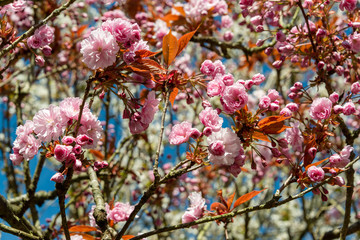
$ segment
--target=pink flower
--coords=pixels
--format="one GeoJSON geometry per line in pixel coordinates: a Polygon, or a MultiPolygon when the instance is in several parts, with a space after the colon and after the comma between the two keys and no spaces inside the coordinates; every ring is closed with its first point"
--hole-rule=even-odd
{"type": "Polygon", "coordinates": [[[287,139],[288,144],[292,145],[294,151],[298,151],[301,152],[302,150],[302,143],[304,139],[303,140],[302,134],[299,128],[299,122],[294,122],[296,123],[292,124],[292,128],[290,128],[286,129],[285,136],[286,141],[287,139]]]}
{"type": "Polygon", "coordinates": [[[210,75],[208,76],[212,75],[215,69],[215,67],[211,60],[205,60],[201,65],[200,71],[205,75],[210,75]]]}
{"type": "Polygon", "coordinates": [[[51,56],[52,52],[52,48],[49,46],[47,45],[45,46],[41,49],[43,54],[46,56],[51,56]]]}
{"type": "Polygon", "coordinates": [[[351,50],[355,52],[355,53],[359,53],[360,51],[360,33],[354,32],[353,34],[349,36],[351,48],[351,50]]]}
{"type": "Polygon", "coordinates": [[[344,104],[342,113],[345,115],[351,115],[355,113],[356,111],[356,109],[354,104],[350,99],[348,103],[344,104]]]}
{"type": "Polygon", "coordinates": [[[137,134],[146,130],[151,122],[152,122],[155,114],[158,110],[158,107],[160,100],[155,98],[155,92],[153,91],[149,93],[146,101],[143,108],[142,109],[141,114],[137,112],[131,116],[129,124],[130,132],[133,134],[137,134]]]}
{"type": "Polygon", "coordinates": [[[57,173],[53,175],[50,179],[50,180],[58,183],[62,183],[64,181],[64,177],[61,173],[57,173]]]}
{"type": "Polygon", "coordinates": [[[286,117],[292,116],[292,111],[288,108],[284,107],[286,108],[284,108],[280,111],[280,115],[282,115],[286,117]]]}
{"type": "Polygon", "coordinates": [[[224,15],[226,16],[222,16],[221,19],[221,27],[224,28],[228,28],[232,26],[233,22],[232,18],[228,15],[224,15]]]}
{"type": "Polygon", "coordinates": [[[307,173],[308,177],[312,180],[311,181],[315,182],[319,182],[323,180],[324,178],[324,174],[325,174],[323,169],[320,167],[312,166],[308,168],[307,173]]]}
{"type": "Polygon", "coordinates": [[[356,94],[360,92],[360,83],[358,82],[354,82],[351,86],[351,92],[354,94],[356,94]]]}
{"type": "Polygon", "coordinates": [[[339,6],[339,7],[343,12],[346,8],[347,11],[352,12],[354,9],[355,11],[357,0],[341,0],[341,2],[339,6]]]}
{"type": "Polygon", "coordinates": [[[330,99],[326,98],[318,98],[313,101],[313,102],[310,109],[310,115],[313,119],[317,120],[321,120],[329,118],[331,114],[332,107],[332,103],[330,99]]]}
{"type": "Polygon", "coordinates": [[[225,85],[221,78],[221,75],[217,75],[214,80],[210,81],[207,85],[207,92],[208,96],[212,97],[216,96],[221,95],[225,88],[225,85]]]}
{"type": "Polygon", "coordinates": [[[205,201],[204,197],[203,199],[200,192],[192,192],[189,196],[190,204],[190,206],[187,210],[182,217],[182,223],[186,223],[194,221],[200,219],[203,215],[205,209],[206,209],[205,201]]]}
{"type": "Polygon", "coordinates": [[[299,107],[297,103],[290,103],[286,105],[286,108],[290,109],[292,112],[298,111],[299,107]]]}
{"type": "Polygon", "coordinates": [[[224,82],[225,86],[230,86],[234,84],[234,78],[232,74],[227,74],[223,76],[222,77],[222,81],[224,82]]]}
{"type": "Polygon", "coordinates": [[[216,110],[211,109],[213,108],[208,107],[201,112],[200,111],[199,117],[200,121],[204,124],[205,127],[209,127],[213,130],[211,131],[218,131],[221,129],[223,122],[223,118],[219,117],[219,116],[216,110]]]}
{"type": "Polygon", "coordinates": [[[119,18],[112,20],[108,20],[102,24],[101,28],[105,31],[107,31],[111,33],[115,38],[118,42],[122,44],[124,48],[130,48],[130,46],[141,39],[140,28],[137,23],[133,24],[126,20],[119,18]]]}
{"type": "Polygon", "coordinates": [[[339,154],[336,154],[332,155],[329,159],[330,165],[331,167],[335,167],[342,168],[346,166],[350,161],[348,158],[344,158],[339,155],[339,154]]]}
{"type": "Polygon", "coordinates": [[[132,206],[128,203],[126,203],[116,202],[114,208],[109,211],[108,214],[107,218],[114,221],[114,223],[117,223],[123,221],[127,221],[130,215],[134,209],[134,206],[132,206]]]}
{"type": "MultiPolygon", "coordinates": [[[[82,103],[82,99],[79,98],[69,97],[60,102],[59,106],[62,114],[63,114],[69,119],[78,121],[78,116],[80,111],[80,107],[82,103]]],[[[84,106],[83,110],[83,114],[85,112],[90,112],[90,108],[89,110],[88,105],[87,102],[84,106]]]]}
{"type": "Polygon", "coordinates": [[[261,109],[265,109],[269,108],[271,103],[271,99],[268,96],[264,96],[260,98],[259,107],[261,109]]]}
{"type": "Polygon", "coordinates": [[[340,154],[343,159],[349,159],[350,157],[351,152],[355,149],[349,145],[348,145],[346,146],[341,150],[340,154]]]}
{"type": "Polygon", "coordinates": [[[238,156],[240,149],[242,149],[241,142],[237,135],[228,128],[223,128],[217,132],[213,132],[207,139],[209,147],[208,146],[209,152],[209,159],[213,164],[222,165],[230,165],[234,163],[236,157],[238,156]]]}
{"type": "Polygon", "coordinates": [[[129,64],[135,61],[136,55],[136,51],[143,50],[149,50],[149,46],[147,45],[147,41],[140,40],[132,45],[131,46],[129,50],[130,51],[125,52],[123,56],[124,61],[128,64],[129,64]]]}
{"type": "Polygon", "coordinates": [[[239,3],[241,8],[244,9],[245,9],[253,5],[254,1],[255,0],[240,0],[239,3]]]}
{"type": "Polygon", "coordinates": [[[253,16],[250,20],[250,22],[256,26],[260,25],[261,23],[262,25],[262,17],[258,15],[257,16],[253,16]]]}
{"type": "Polygon", "coordinates": [[[45,63],[45,61],[43,57],[39,55],[37,57],[36,55],[35,62],[38,66],[43,67],[45,63]]]}
{"type": "Polygon", "coordinates": [[[80,235],[74,234],[76,235],[71,235],[70,238],[70,240],[83,240],[84,239],[82,235],[80,235]]]}
{"type": "Polygon", "coordinates": [[[40,39],[33,35],[34,36],[30,36],[27,40],[27,43],[29,47],[36,49],[41,47],[42,45],[42,43],[41,39],[40,39]]]}
{"type": "Polygon", "coordinates": [[[73,141],[74,143],[76,139],[74,137],[70,136],[64,136],[61,141],[63,144],[69,145],[73,143],[73,141]]]}
{"type": "Polygon", "coordinates": [[[85,134],[82,134],[78,135],[76,139],[76,143],[80,145],[81,146],[89,144],[89,145],[93,144],[93,139],[88,136],[85,134]]]}
{"type": "Polygon", "coordinates": [[[116,56],[120,48],[119,47],[113,35],[107,31],[101,29],[97,29],[92,31],[89,37],[85,39],[81,42],[81,47],[80,51],[83,55],[84,58],[83,61],[88,67],[92,69],[105,68],[113,64],[116,60],[116,56]]]}
{"type": "Polygon", "coordinates": [[[214,63],[214,70],[212,74],[212,77],[214,77],[218,74],[223,75],[225,74],[225,67],[220,60],[216,60],[214,63]]]}
{"type": "Polygon", "coordinates": [[[279,98],[279,94],[278,91],[277,91],[274,89],[269,89],[268,92],[268,96],[272,102],[278,99],[279,98]]]}
{"type": "Polygon", "coordinates": [[[262,74],[258,73],[256,74],[252,77],[252,81],[253,80],[255,85],[259,85],[263,82],[265,81],[265,76],[262,74]]]}
{"type": "Polygon", "coordinates": [[[177,145],[184,143],[188,141],[192,132],[192,127],[191,123],[185,121],[180,124],[177,124],[173,126],[171,132],[169,136],[169,140],[170,144],[177,145]]]}
{"type": "Polygon", "coordinates": [[[59,162],[63,162],[68,156],[72,151],[73,147],[71,146],[62,145],[58,144],[55,148],[54,151],[54,155],[55,159],[59,161],[59,162]]]}
{"type": "Polygon", "coordinates": [[[98,118],[94,115],[89,111],[90,112],[83,112],[83,114],[81,120],[81,126],[80,126],[78,134],[85,134],[93,140],[93,141],[91,145],[89,141],[88,144],[81,146],[84,148],[95,148],[97,145],[102,135],[103,131],[102,127],[101,126],[101,122],[97,119],[98,118]]]}
{"type": "Polygon", "coordinates": [[[237,81],[234,85],[226,87],[221,98],[221,103],[226,113],[233,113],[236,111],[241,109],[247,104],[248,100],[248,95],[246,91],[244,86],[238,82],[237,81]]]}
{"type": "Polygon", "coordinates": [[[34,35],[36,38],[41,40],[41,47],[51,44],[54,40],[54,37],[55,29],[47,25],[43,25],[35,31],[34,35]]]}
{"type": "Polygon", "coordinates": [[[41,110],[35,115],[33,119],[34,125],[34,131],[37,135],[37,136],[41,141],[46,142],[53,140],[57,140],[63,133],[67,124],[68,119],[63,116],[59,107],[58,106],[50,105],[48,108],[41,110]]]}

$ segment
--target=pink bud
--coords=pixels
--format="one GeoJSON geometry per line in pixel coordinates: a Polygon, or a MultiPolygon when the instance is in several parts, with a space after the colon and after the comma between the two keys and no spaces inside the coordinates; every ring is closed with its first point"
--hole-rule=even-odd
{"type": "Polygon", "coordinates": [[[50,179],[50,180],[58,183],[62,183],[64,181],[64,177],[61,173],[57,173],[53,175],[50,179]]]}
{"type": "Polygon", "coordinates": [[[210,136],[212,132],[212,128],[208,127],[205,127],[203,131],[203,134],[208,137],[209,136],[210,136]]]}
{"type": "Polygon", "coordinates": [[[272,66],[277,69],[281,68],[281,67],[283,63],[284,62],[280,60],[276,60],[278,61],[273,62],[272,66]]]}
{"type": "Polygon", "coordinates": [[[256,46],[260,47],[264,44],[264,40],[261,39],[257,40],[256,45],[256,46]]]}
{"type": "Polygon", "coordinates": [[[202,134],[198,129],[194,128],[192,128],[191,131],[190,137],[194,139],[198,139],[202,134]]]}
{"type": "Polygon", "coordinates": [[[77,144],[81,145],[81,146],[89,144],[90,146],[93,142],[93,139],[84,134],[80,134],[82,135],[77,136],[76,140],[77,144]]]}
{"type": "Polygon", "coordinates": [[[78,145],[75,145],[72,151],[76,154],[80,154],[82,150],[82,147],[81,146],[77,144],[78,145]]]}
{"type": "Polygon", "coordinates": [[[265,76],[262,74],[258,73],[256,74],[252,77],[252,81],[253,80],[255,85],[259,85],[263,82],[265,81],[265,76]]]}
{"type": "Polygon", "coordinates": [[[356,111],[356,109],[354,104],[350,99],[350,101],[346,103],[343,107],[343,111],[342,111],[344,115],[351,115],[355,113],[356,111]]]}
{"type": "Polygon", "coordinates": [[[69,154],[72,150],[72,146],[61,145],[57,144],[54,150],[54,155],[55,159],[59,161],[59,162],[63,162],[68,156],[69,154]]]}
{"type": "Polygon", "coordinates": [[[335,114],[338,114],[343,112],[343,107],[340,105],[335,105],[333,109],[335,114]]]}
{"type": "Polygon", "coordinates": [[[351,86],[351,92],[354,94],[356,94],[360,92],[360,83],[358,82],[354,82],[351,86]]]}
{"type": "Polygon", "coordinates": [[[314,158],[317,152],[317,149],[315,147],[311,147],[308,151],[309,155],[313,158],[314,158]]]}
{"type": "Polygon", "coordinates": [[[244,85],[246,89],[250,89],[254,84],[254,81],[252,80],[246,80],[244,85]]]}
{"type": "Polygon", "coordinates": [[[293,116],[292,115],[292,111],[289,109],[285,107],[286,108],[284,108],[280,111],[280,115],[287,117],[293,116]]]}
{"type": "Polygon", "coordinates": [[[36,55],[35,62],[38,66],[43,67],[45,62],[45,61],[43,57],[38,55],[37,57],[36,55]]]}
{"type": "Polygon", "coordinates": [[[81,171],[82,167],[82,162],[80,160],[76,159],[74,165],[74,170],[79,171],[81,171]]]}
{"type": "Polygon", "coordinates": [[[68,145],[72,144],[75,140],[75,138],[71,136],[64,136],[62,139],[62,143],[63,143],[67,145],[68,145]]]}
{"type": "Polygon", "coordinates": [[[52,52],[52,48],[49,46],[47,45],[42,48],[42,53],[46,56],[51,56],[52,52]]]}
{"type": "Polygon", "coordinates": [[[270,111],[276,111],[280,108],[279,105],[275,103],[271,103],[270,106],[270,111]]]}
{"type": "Polygon", "coordinates": [[[278,31],[276,34],[276,40],[280,42],[284,42],[286,40],[286,36],[282,31],[278,31]]]}
{"type": "Polygon", "coordinates": [[[329,97],[329,98],[333,104],[337,102],[339,99],[339,94],[335,92],[333,92],[329,97]]]}
{"type": "Polygon", "coordinates": [[[279,98],[279,94],[278,91],[277,91],[274,89],[269,89],[268,91],[268,95],[267,95],[270,99],[272,102],[278,99],[279,98]]]}

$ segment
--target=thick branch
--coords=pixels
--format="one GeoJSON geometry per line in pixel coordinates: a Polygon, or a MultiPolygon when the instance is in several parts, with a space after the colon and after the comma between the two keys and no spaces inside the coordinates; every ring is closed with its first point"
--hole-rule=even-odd
{"type": "Polygon", "coordinates": [[[23,239],[28,240],[26,239],[32,240],[36,240],[41,239],[38,237],[33,235],[17,229],[10,227],[0,223],[0,230],[4,232],[5,232],[21,237],[23,239]]]}
{"type": "MultiPolygon", "coordinates": [[[[324,240],[336,239],[339,238],[341,232],[341,228],[338,228],[331,231],[327,232],[323,235],[321,239],[324,240]]],[[[350,226],[349,227],[347,231],[347,235],[350,235],[356,232],[360,231],[360,221],[358,221],[356,222],[350,226]]]]}

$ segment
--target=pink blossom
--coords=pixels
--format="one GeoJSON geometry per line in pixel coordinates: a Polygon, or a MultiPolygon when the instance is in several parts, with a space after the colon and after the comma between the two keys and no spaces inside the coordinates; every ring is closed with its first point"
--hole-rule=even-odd
{"type": "Polygon", "coordinates": [[[286,108],[290,109],[293,113],[294,112],[298,111],[299,107],[297,103],[290,103],[286,105],[286,108]]]}
{"type": "Polygon", "coordinates": [[[331,167],[335,167],[342,168],[346,166],[350,161],[348,158],[345,158],[339,155],[339,154],[336,154],[332,155],[329,159],[330,165],[331,167]]]}
{"type": "Polygon", "coordinates": [[[127,221],[130,215],[134,209],[134,206],[132,206],[128,203],[126,203],[116,202],[114,208],[109,211],[108,214],[107,218],[114,221],[114,223],[117,223],[123,221],[127,221]]]}
{"type": "Polygon", "coordinates": [[[341,0],[341,2],[339,6],[339,7],[343,12],[345,9],[349,12],[352,12],[354,9],[355,11],[357,0],[341,0]]]}
{"type": "Polygon", "coordinates": [[[81,126],[80,126],[78,134],[85,134],[93,140],[93,141],[91,145],[89,141],[88,144],[81,146],[84,148],[95,148],[98,144],[103,132],[103,130],[101,126],[101,123],[95,115],[93,115],[90,111],[88,112],[83,112],[83,114],[81,120],[81,126]]]}
{"type": "Polygon", "coordinates": [[[263,82],[265,81],[265,76],[262,74],[258,73],[256,74],[252,77],[252,81],[253,80],[255,85],[259,85],[263,82]]]}
{"type": "Polygon", "coordinates": [[[228,15],[224,15],[226,16],[222,16],[221,21],[221,27],[224,28],[228,28],[232,26],[233,22],[232,18],[228,15]]]}
{"type": "Polygon", "coordinates": [[[49,46],[47,45],[45,46],[41,49],[43,54],[46,56],[51,56],[52,52],[52,48],[49,46]]]}
{"type": "Polygon", "coordinates": [[[55,148],[54,151],[54,155],[55,159],[59,161],[59,162],[63,162],[68,156],[72,151],[73,147],[71,146],[62,145],[58,144],[55,148]]]}
{"type": "Polygon", "coordinates": [[[333,92],[329,97],[329,98],[333,104],[337,102],[339,99],[339,94],[335,92],[333,92]]]}
{"type": "Polygon", "coordinates": [[[35,62],[38,66],[43,67],[45,63],[45,61],[43,57],[39,55],[37,57],[36,55],[35,62]]]}
{"type": "Polygon", "coordinates": [[[170,144],[177,145],[184,143],[188,141],[192,132],[192,126],[190,122],[184,121],[183,123],[177,124],[173,126],[171,132],[169,136],[169,140],[170,144]]]}
{"type": "Polygon", "coordinates": [[[51,44],[54,40],[54,36],[55,30],[54,28],[47,25],[43,25],[35,31],[34,35],[36,38],[41,40],[41,47],[51,44]]]}
{"type": "Polygon", "coordinates": [[[205,201],[204,197],[203,199],[200,192],[193,192],[189,195],[190,205],[189,207],[182,217],[182,223],[186,223],[194,221],[200,219],[203,215],[205,209],[206,209],[205,201]]]}
{"type": "Polygon", "coordinates": [[[234,78],[232,74],[226,74],[222,76],[222,81],[224,82],[225,86],[230,86],[234,84],[234,78]]]}
{"type": "Polygon", "coordinates": [[[307,173],[307,174],[311,181],[315,182],[319,182],[323,180],[324,178],[324,174],[325,174],[323,169],[320,167],[312,166],[308,168],[307,173]]]}
{"type": "Polygon", "coordinates": [[[282,31],[278,31],[276,34],[276,40],[280,42],[284,42],[286,40],[286,36],[282,31]]]}
{"type": "Polygon", "coordinates": [[[313,101],[313,102],[310,109],[310,115],[313,119],[317,120],[321,120],[329,118],[331,114],[332,107],[332,103],[330,99],[326,98],[318,98],[313,101]]]}
{"type": "Polygon", "coordinates": [[[76,143],[80,145],[81,146],[89,144],[90,146],[93,142],[93,139],[88,136],[85,134],[82,134],[78,135],[76,139],[76,143]]]}
{"type": "Polygon", "coordinates": [[[234,163],[236,157],[238,156],[240,149],[242,149],[241,142],[237,135],[228,128],[223,128],[217,132],[213,132],[207,139],[209,147],[209,159],[213,164],[222,165],[230,165],[234,163]]]}
{"type": "Polygon", "coordinates": [[[119,47],[113,35],[109,32],[103,30],[99,28],[91,32],[90,36],[81,42],[81,47],[80,51],[83,55],[84,58],[83,61],[88,67],[92,69],[105,68],[113,64],[116,60],[116,56],[120,48],[119,47]]]}
{"type": "Polygon", "coordinates": [[[231,41],[232,40],[234,36],[233,32],[229,31],[226,31],[223,35],[224,42],[225,41],[231,41]]]}
{"type": "MultiPolygon", "coordinates": [[[[359,53],[360,51],[360,33],[354,32],[353,34],[349,36],[351,46],[351,50],[355,52],[355,53],[359,53]]],[[[356,3],[356,0],[355,1],[356,3]]]]}
{"type": "Polygon", "coordinates": [[[279,104],[273,102],[273,103],[270,104],[269,110],[271,111],[275,111],[279,110],[280,107],[279,104]]]}
{"type": "Polygon", "coordinates": [[[213,108],[208,107],[201,112],[200,111],[199,117],[200,121],[204,124],[205,127],[209,127],[213,130],[211,131],[218,131],[221,129],[223,122],[223,118],[219,117],[219,116],[216,110],[211,109],[213,108]]]}
{"type": "Polygon", "coordinates": [[[64,177],[61,173],[57,173],[53,175],[50,179],[50,180],[58,183],[62,183],[64,181],[64,177]]]}
{"type": "Polygon", "coordinates": [[[286,108],[284,108],[280,111],[280,115],[282,115],[286,117],[288,117],[292,116],[292,111],[288,108],[284,107],[286,108]]]}
{"type": "Polygon", "coordinates": [[[254,1],[255,0],[240,0],[239,3],[241,8],[244,9],[245,9],[253,5],[254,1]]]}
{"type": "Polygon", "coordinates": [[[73,143],[73,141],[74,143],[76,139],[74,137],[70,136],[64,136],[61,141],[63,144],[69,145],[73,143]]]}
{"type": "Polygon", "coordinates": [[[354,94],[356,94],[360,92],[360,83],[358,82],[354,82],[351,86],[351,92],[354,94]]]}
{"type": "Polygon", "coordinates": [[[132,44],[139,41],[141,39],[140,28],[137,23],[133,24],[126,20],[119,18],[112,20],[108,20],[102,24],[101,28],[106,31],[110,32],[115,38],[118,42],[122,44],[124,48],[130,48],[132,44]]]}
{"type": "Polygon", "coordinates": [[[147,45],[147,41],[140,40],[132,45],[131,46],[129,49],[129,51],[125,52],[123,56],[124,61],[128,64],[132,63],[132,62],[136,61],[136,51],[143,50],[149,50],[149,46],[147,45]]]}
{"type": "Polygon", "coordinates": [[[277,91],[274,89],[269,89],[268,91],[268,95],[267,95],[270,99],[272,102],[278,99],[279,98],[279,94],[278,91],[277,91]]]}
{"type": "Polygon", "coordinates": [[[271,99],[268,96],[264,96],[260,98],[259,107],[261,109],[265,109],[269,108],[271,103],[271,99]]]}
{"type": "Polygon", "coordinates": [[[70,240],[83,240],[84,239],[82,235],[80,235],[74,234],[76,235],[71,235],[70,238],[70,240]]]}
{"type": "Polygon", "coordinates": [[[214,80],[210,81],[207,85],[207,92],[208,96],[212,97],[217,96],[222,94],[225,88],[225,85],[221,78],[221,75],[217,75],[214,80]]]}
{"type": "Polygon", "coordinates": [[[222,75],[226,74],[225,73],[225,67],[220,60],[216,60],[214,63],[214,70],[212,74],[212,77],[214,77],[219,74],[222,75]]]}
{"type": "Polygon", "coordinates": [[[37,135],[37,136],[41,141],[46,142],[53,140],[57,140],[63,133],[67,124],[68,119],[63,116],[59,107],[58,106],[50,105],[48,108],[40,110],[33,118],[34,126],[34,131],[37,135]]]}
{"type": "Polygon", "coordinates": [[[299,128],[299,122],[294,122],[296,123],[292,124],[292,128],[290,128],[286,129],[285,136],[286,141],[287,139],[288,144],[292,145],[294,151],[298,151],[301,152],[302,150],[302,143],[304,139],[303,140],[302,134],[299,128]]]}
{"type": "Polygon", "coordinates": [[[212,75],[215,69],[215,67],[212,61],[210,60],[205,60],[201,65],[200,71],[202,71],[200,72],[206,75],[210,75],[208,76],[212,75]]]}
{"type": "Polygon", "coordinates": [[[350,99],[349,102],[348,102],[344,104],[342,113],[345,115],[351,115],[355,113],[356,111],[356,109],[354,104],[350,99]]]}
{"type": "MultiPolygon", "coordinates": [[[[78,118],[80,110],[80,107],[82,103],[82,99],[78,98],[70,97],[69,98],[65,98],[64,100],[60,102],[59,106],[62,114],[66,116],[69,119],[78,121],[78,118]]],[[[90,112],[90,110],[87,103],[84,105],[83,112],[90,112]]]]}
{"type": "Polygon", "coordinates": [[[130,132],[133,134],[137,134],[146,130],[151,122],[152,122],[155,114],[158,110],[158,105],[160,101],[160,100],[155,98],[155,92],[153,91],[149,93],[146,101],[143,108],[142,109],[141,114],[137,112],[131,116],[129,124],[130,132]]]}
{"type": "Polygon", "coordinates": [[[246,155],[244,155],[244,151],[243,148],[241,148],[237,157],[235,157],[235,160],[233,164],[227,167],[227,170],[235,177],[239,176],[237,175],[241,173],[241,168],[245,163],[246,155]]]}
{"type": "Polygon", "coordinates": [[[42,42],[41,39],[40,39],[33,35],[34,36],[30,36],[27,40],[27,45],[32,48],[36,49],[41,47],[42,46],[42,42]]]}
{"type": "Polygon", "coordinates": [[[262,25],[262,17],[258,15],[257,16],[253,16],[250,20],[250,22],[256,26],[260,25],[261,23],[262,25]]]}
{"type": "Polygon", "coordinates": [[[244,86],[238,82],[235,83],[235,84],[231,86],[227,86],[224,91],[221,98],[221,103],[226,113],[233,113],[236,111],[241,109],[247,104],[248,100],[248,95],[246,91],[244,86]]]}

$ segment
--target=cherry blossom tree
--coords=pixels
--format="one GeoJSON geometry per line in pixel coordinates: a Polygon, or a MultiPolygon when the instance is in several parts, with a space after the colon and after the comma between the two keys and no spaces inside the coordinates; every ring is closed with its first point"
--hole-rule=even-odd
{"type": "Polygon", "coordinates": [[[358,239],[360,230],[359,172],[360,96],[360,3],[355,0],[317,0],[275,1],[253,0],[189,0],[185,1],[131,0],[81,0],[55,1],[1,0],[0,5],[0,85],[2,121],[0,125],[1,177],[4,186],[0,191],[0,236],[6,239],[29,239],[33,240],[64,239],[69,240],[96,239],[358,239]]]}

